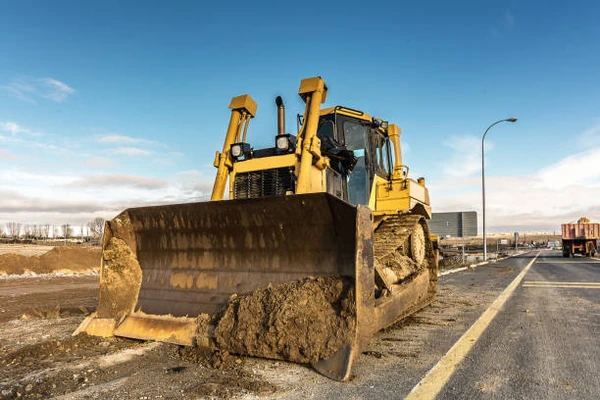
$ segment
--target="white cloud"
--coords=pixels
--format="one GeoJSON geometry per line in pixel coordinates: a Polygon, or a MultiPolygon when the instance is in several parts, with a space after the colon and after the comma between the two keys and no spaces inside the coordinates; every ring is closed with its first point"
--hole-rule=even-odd
{"type": "Polygon", "coordinates": [[[177,172],[177,175],[180,175],[190,177],[198,177],[202,175],[203,174],[199,171],[195,169],[191,170],[181,171],[177,172]]]}
{"type": "Polygon", "coordinates": [[[79,179],[75,176],[55,173],[46,170],[43,174],[41,171],[31,171],[20,169],[16,166],[12,168],[0,170],[0,188],[4,185],[12,188],[21,187],[25,187],[44,188],[53,185],[60,186],[79,179]]]}
{"type": "Polygon", "coordinates": [[[0,131],[8,132],[9,133],[14,136],[21,133],[33,135],[37,136],[40,134],[36,132],[35,132],[28,128],[26,128],[14,122],[8,121],[0,121],[0,131]]]}
{"type": "Polygon", "coordinates": [[[0,121],[0,129],[6,132],[8,132],[13,136],[22,131],[22,128],[17,124],[13,122],[6,122],[2,121],[1,123],[0,121]]]}
{"type": "Polygon", "coordinates": [[[135,138],[128,136],[116,134],[109,134],[105,135],[98,135],[94,137],[97,142],[109,144],[157,144],[157,142],[150,141],[145,139],[135,138]]]}
{"type": "Polygon", "coordinates": [[[1,85],[0,90],[1,90],[15,97],[20,100],[32,103],[36,103],[36,99],[40,99],[40,98],[52,100],[56,102],[62,102],[72,95],[77,91],[65,83],[56,79],[47,77],[49,78],[35,79],[22,79],[16,80],[6,85],[1,85]]]}
{"type": "Polygon", "coordinates": [[[595,125],[581,133],[577,138],[577,143],[583,148],[588,148],[591,144],[595,144],[600,142],[600,122],[595,124],[595,125]]]}
{"type": "MultiPolygon", "coordinates": [[[[473,136],[453,136],[444,142],[444,145],[452,150],[448,157],[444,162],[442,169],[444,175],[455,178],[460,178],[470,176],[479,171],[481,167],[481,140],[473,136]]],[[[490,151],[493,147],[491,143],[487,142],[486,149],[490,151]]]]}
{"type": "Polygon", "coordinates": [[[85,161],[85,165],[90,168],[98,169],[113,168],[117,166],[116,162],[114,160],[104,157],[91,157],[85,161]]]}
{"type": "Polygon", "coordinates": [[[11,220],[16,220],[28,223],[61,223],[84,224],[97,216],[112,218],[119,212],[127,208],[154,205],[175,204],[196,201],[207,201],[212,185],[208,180],[184,177],[175,175],[169,179],[160,179],[150,176],[114,175],[92,175],[83,177],[73,174],[46,173],[39,171],[24,171],[14,167],[6,170],[0,169],[0,225],[11,220]]]}
{"type": "Polygon", "coordinates": [[[35,89],[33,85],[16,82],[12,82],[11,84],[5,85],[0,86],[1,90],[10,94],[20,100],[32,103],[35,103],[33,96],[35,89]]]}
{"type": "Polygon", "coordinates": [[[167,188],[167,182],[162,179],[148,177],[128,175],[116,175],[99,175],[87,176],[62,185],[64,187],[88,189],[92,187],[96,187],[108,189],[111,188],[120,187],[137,188],[151,190],[167,188]]]}
{"type": "Polygon", "coordinates": [[[136,156],[149,156],[153,154],[153,152],[149,150],[142,149],[133,147],[119,147],[112,150],[111,154],[119,155],[136,156]]]}
{"type": "MultiPolygon", "coordinates": [[[[591,187],[583,184],[574,185],[565,190],[559,190],[540,185],[536,175],[516,177],[486,177],[486,227],[491,231],[551,231],[560,229],[560,224],[572,221],[582,216],[587,216],[595,221],[600,221],[600,207],[596,199],[600,197],[600,186],[591,187]]],[[[480,229],[482,223],[481,218],[482,204],[481,181],[476,178],[468,178],[463,187],[456,188],[453,182],[445,182],[430,186],[430,190],[433,212],[442,212],[476,210],[478,214],[480,229]]]]}
{"type": "Polygon", "coordinates": [[[14,154],[9,151],[1,149],[0,150],[0,162],[7,161],[13,161],[17,159],[18,157],[14,154]]]}
{"type": "MultiPolygon", "coordinates": [[[[582,216],[587,216],[595,221],[600,221],[600,206],[597,199],[600,198],[600,146],[583,152],[570,155],[529,175],[514,177],[486,176],[486,226],[493,231],[543,230],[548,231],[558,230],[561,223],[573,221],[582,216]]],[[[434,212],[477,210],[481,219],[482,199],[480,176],[465,176],[460,179],[441,179],[429,185],[434,212]]],[[[470,143],[454,139],[451,146],[460,155],[460,149],[470,143]]],[[[585,131],[581,136],[586,137],[597,132],[595,127],[585,131]]],[[[478,170],[480,166],[479,162],[475,165],[471,156],[472,170],[478,170]]],[[[467,158],[461,162],[468,165],[470,156],[462,154],[467,158]]],[[[480,143],[477,143],[477,154],[480,150],[480,143]]],[[[455,168],[457,160],[451,157],[455,168]]],[[[475,147],[476,142],[472,141],[471,147],[475,147]]]]}
{"type": "Polygon", "coordinates": [[[47,90],[41,95],[44,97],[53,100],[57,102],[62,102],[66,100],[69,96],[75,93],[75,90],[63,82],[57,80],[52,78],[45,78],[40,80],[47,90]]]}
{"type": "Polygon", "coordinates": [[[587,151],[569,156],[561,160],[557,163],[549,166],[543,169],[538,173],[539,183],[540,187],[551,188],[557,190],[572,186],[583,185],[591,186],[600,184],[600,146],[587,151]]]}

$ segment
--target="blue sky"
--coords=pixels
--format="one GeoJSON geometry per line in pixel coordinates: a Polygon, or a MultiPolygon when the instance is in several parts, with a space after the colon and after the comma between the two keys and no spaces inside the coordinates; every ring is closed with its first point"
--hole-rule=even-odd
{"type": "Polygon", "coordinates": [[[496,125],[486,138],[486,169],[488,226],[490,231],[550,230],[581,215],[600,221],[600,127],[600,2],[590,1],[494,1],[360,2],[229,2],[218,4],[195,2],[122,2],[0,1],[0,224],[17,219],[25,223],[85,223],[97,215],[109,219],[124,207],[141,204],[204,199],[212,186],[214,152],[221,149],[229,114],[229,98],[249,92],[259,104],[257,115],[250,125],[249,140],[255,147],[270,145],[275,132],[274,96],[282,95],[287,106],[288,131],[295,131],[294,116],[303,109],[297,91],[300,79],[320,74],[329,85],[328,105],[343,104],[395,122],[403,129],[404,160],[414,175],[428,178],[434,211],[480,210],[480,137],[487,126],[498,119],[517,116],[518,123],[496,125]]]}

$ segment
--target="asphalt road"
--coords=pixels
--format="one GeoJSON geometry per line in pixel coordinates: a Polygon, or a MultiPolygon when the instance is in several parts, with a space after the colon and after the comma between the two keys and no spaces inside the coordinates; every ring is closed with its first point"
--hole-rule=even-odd
{"type": "Polygon", "coordinates": [[[563,258],[559,252],[542,251],[486,328],[478,338],[464,359],[459,363],[439,393],[437,399],[518,399],[596,399],[600,397],[600,259],[563,258]]]}

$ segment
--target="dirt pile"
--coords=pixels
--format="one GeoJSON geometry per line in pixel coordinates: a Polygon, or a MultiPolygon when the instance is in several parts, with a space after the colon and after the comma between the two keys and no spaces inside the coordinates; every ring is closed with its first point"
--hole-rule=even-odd
{"type": "Polygon", "coordinates": [[[220,350],[238,354],[277,359],[283,359],[299,363],[309,363],[328,358],[343,346],[350,343],[355,327],[356,306],[354,302],[353,285],[351,280],[331,277],[309,278],[300,281],[288,282],[255,291],[250,294],[242,296],[233,295],[230,299],[226,310],[218,322],[215,332],[215,339],[220,350]]]}
{"type": "Polygon", "coordinates": [[[70,273],[89,273],[98,271],[100,266],[101,248],[90,248],[70,246],[55,247],[55,248],[40,256],[27,256],[16,254],[0,254],[0,275],[14,274],[18,275],[30,272],[40,274],[57,272],[70,273]]]}

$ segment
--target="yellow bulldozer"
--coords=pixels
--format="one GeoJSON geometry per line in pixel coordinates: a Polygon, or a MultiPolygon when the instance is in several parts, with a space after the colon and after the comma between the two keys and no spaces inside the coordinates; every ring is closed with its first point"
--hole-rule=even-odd
{"type": "Polygon", "coordinates": [[[131,208],[106,223],[101,264],[99,302],[96,312],[87,317],[75,333],[165,341],[181,345],[207,347],[231,353],[311,364],[318,372],[341,382],[350,378],[352,365],[375,333],[431,303],[437,290],[437,259],[427,222],[432,212],[424,178],[409,179],[409,168],[402,163],[399,126],[354,109],[341,106],[320,109],[327,96],[327,87],[321,76],[301,80],[299,94],[306,105],[303,115],[298,116],[298,135],[286,133],[284,104],[279,96],[276,100],[278,119],[273,148],[254,149],[246,138],[250,120],[256,115],[257,105],[249,95],[234,97],[230,103],[231,115],[222,152],[217,152],[214,165],[218,168],[210,202],[131,208]]]}

